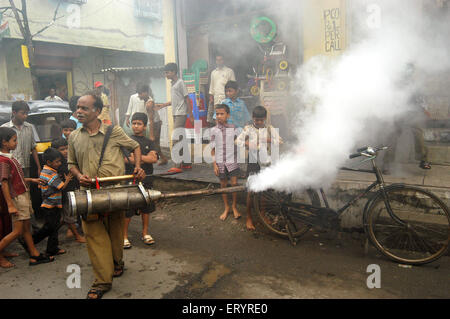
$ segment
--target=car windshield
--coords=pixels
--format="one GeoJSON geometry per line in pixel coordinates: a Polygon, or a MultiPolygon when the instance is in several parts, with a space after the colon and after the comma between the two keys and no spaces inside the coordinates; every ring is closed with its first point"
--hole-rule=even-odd
{"type": "Polygon", "coordinates": [[[54,113],[50,114],[42,114],[30,115],[27,120],[30,123],[34,125],[37,132],[37,136],[35,136],[36,141],[41,142],[47,142],[52,140],[56,138],[62,137],[62,129],[60,123],[64,120],[69,118],[70,113],[54,113]]]}

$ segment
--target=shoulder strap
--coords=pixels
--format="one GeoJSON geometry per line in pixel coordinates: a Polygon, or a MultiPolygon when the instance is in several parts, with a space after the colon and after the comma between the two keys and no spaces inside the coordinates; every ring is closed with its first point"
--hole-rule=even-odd
{"type": "Polygon", "coordinates": [[[103,160],[103,159],[106,148],[107,145],[111,135],[113,129],[113,125],[109,125],[107,129],[105,135],[103,143],[100,157],[97,171],[97,173],[100,168],[103,160]]]}

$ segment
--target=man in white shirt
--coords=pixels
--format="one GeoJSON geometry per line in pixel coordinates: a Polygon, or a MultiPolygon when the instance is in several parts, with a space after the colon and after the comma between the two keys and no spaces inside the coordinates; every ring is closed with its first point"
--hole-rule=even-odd
{"type": "Polygon", "coordinates": [[[224,59],[222,55],[216,55],[216,69],[213,70],[211,74],[211,80],[209,88],[209,103],[207,119],[208,122],[214,124],[213,116],[214,112],[214,106],[221,103],[226,97],[225,94],[225,85],[229,80],[236,81],[234,71],[230,68],[226,67],[224,63],[224,59]]]}
{"type": "Polygon", "coordinates": [[[154,102],[151,96],[151,90],[149,85],[143,84],[139,84],[137,88],[137,93],[130,96],[128,108],[125,114],[126,118],[126,125],[131,128],[130,117],[131,119],[134,113],[139,112],[147,114],[149,121],[149,139],[155,143],[156,150],[160,158],[159,165],[165,165],[168,161],[160,147],[160,139],[162,123],[158,110],[154,105],[154,102]]]}
{"type": "Polygon", "coordinates": [[[53,88],[51,88],[49,92],[50,95],[45,98],[45,101],[49,102],[58,101],[63,101],[60,97],[56,95],[56,90],[53,88]]]}
{"type": "MultiPolygon", "coordinates": [[[[139,112],[147,114],[147,110],[146,103],[154,101],[150,95],[150,89],[148,85],[143,84],[139,84],[137,88],[137,93],[130,96],[128,108],[125,114],[126,120],[126,125],[130,127],[131,123],[130,124],[130,119],[134,113],[139,112]]],[[[158,112],[154,112],[154,122],[158,122],[161,121],[158,112]]]]}

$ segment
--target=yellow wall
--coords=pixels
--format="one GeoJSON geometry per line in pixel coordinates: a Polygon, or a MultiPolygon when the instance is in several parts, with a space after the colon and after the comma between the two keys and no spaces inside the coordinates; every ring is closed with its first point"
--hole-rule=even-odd
{"type": "Polygon", "coordinates": [[[316,0],[312,1],[303,1],[303,36],[304,62],[316,55],[327,55],[331,56],[338,55],[344,51],[346,47],[347,37],[347,28],[345,0],[316,0]]]}

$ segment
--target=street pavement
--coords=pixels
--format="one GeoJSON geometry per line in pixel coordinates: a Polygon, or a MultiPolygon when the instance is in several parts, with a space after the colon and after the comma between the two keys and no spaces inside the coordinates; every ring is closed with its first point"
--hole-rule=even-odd
{"type": "MultiPolygon", "coordinates": [[[[221,298],[229,300],[243,298],[265,299],[392,298],[450,298],[448,276],[450,268],[450,257],[446,255],[434,262],[420,267],[403,265],[387,260],[372,247],[366,248],[365,233],[354,231],[331,233],[313,229],[293,247],[286,239],[277,237],[263,229],[256,219],[257,231],[246,231],[245,226],[245,203],[241,200],[237,206],[244,218],[236,220],[230,216],[223,222],[218,219],[224,208],[220,195],[163,201],[158,204],[156,212],[151,215],[150,232],[157,242],[154,246],[145,246],[140,237],[141,222],[139,216],[132,219],[129,232],[133,248],[124,252],[126,270],[124,276],[114,280],[113,290],[105,295],[104,299],[198,299],[221,298]],[[367,281],[375,264],[381,271],[381,288],[368,288],[367,281]]],[[[11,259],[17,266],[11,269],[0,269],[0,299],[20,298],[55,299],[84,299],[93,279],[93,274],[85,245],[66,238],[64,228],[60,234],[61,248],[67,249],[67,254],[57,257],[55,262],[34,267],[28,266],[28,259],[18,243],[14,243],[8,250],[18,252],[21,256],[11,259]]],[[[388,183],[400,182],[439,190],[442,196],[448,196],[450,183],[449,167],[435,165],[428,172],[408,163],[385,178],[388,183]]],[[[155,181],[155,186],[163,192],[203,188],[210,183],[219,184],[209,164],[194,165],[193,169],[176,175],[162,176],[155,181]]],[[[343,189],[348,188],[353,189],[370,183],[374,178],[371,174],[341,171],[336,182],[343,189]]],[[[167,173],[168,166],[155,166],[155,174],[167,173]]],[[[45,241],[37,246],[41,250],[45,250],[45,241]]]]}

